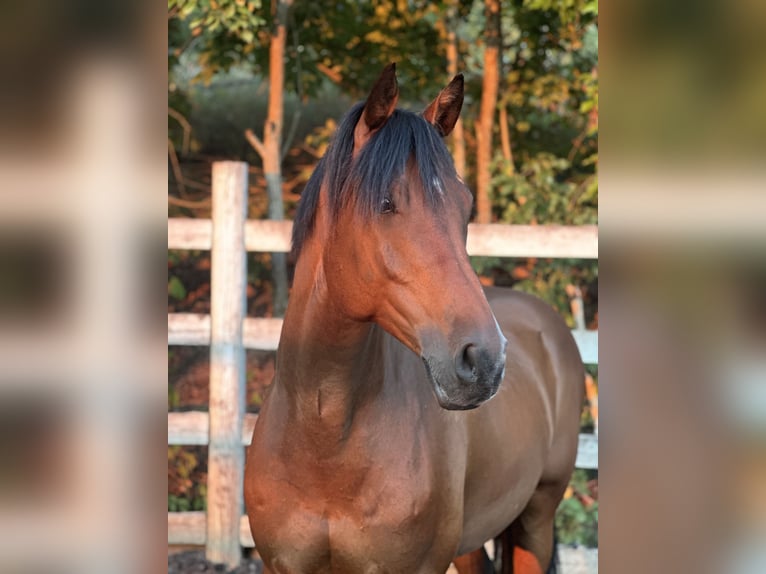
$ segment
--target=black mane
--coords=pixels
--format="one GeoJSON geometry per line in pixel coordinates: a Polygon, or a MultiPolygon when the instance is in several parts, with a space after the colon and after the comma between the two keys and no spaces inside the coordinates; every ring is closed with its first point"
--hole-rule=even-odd
{"type": "Polygon", "coordinates": [[[293,226],[292,243],[293,256],[297,259],[304,242],[312,234],[320,191],[323,183],[327,186],[333,215],[352,200],[361,217],[370,218],[376,214],[382,201],[404,174],[408,161],[414,158],[427,202],[435,209],[442,201],[442,190],[446,189],[444,178],[454,178],[456,174],[452,159],[437,129],[419,115],[409,111],[395,110],[381,129],[376,132],[353,161],[354,129],[362,114],[364,103],[358,103],[344,117],[325,154],[319,162],[302,193],[293,226]]]}

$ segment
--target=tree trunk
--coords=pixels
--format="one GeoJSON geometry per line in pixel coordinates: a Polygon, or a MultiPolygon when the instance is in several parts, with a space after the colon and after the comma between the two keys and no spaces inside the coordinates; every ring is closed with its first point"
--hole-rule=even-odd
{"type": "Polygon", "coordinates": [[[491,219],[491,204],[489,194],[490,190],[493,124],[497,101],[500,71],[499,61],[501,40],[500,33],[500,0],[485,0],[485,42],[484,71],[480,114],[476,129],[477,149],[477,222],[482,223],[489,223],[491,219]]]}
{"type": "MultiPolygon", "coordinates": [[[[250,130],[246,131],[246,137],[262,158],[269,202],[268,215],[271,220],[284,220],[284,207],[282,194],[281,149],[284,115],[284,60],[287,32],[287,21],[288,11],[294,0],[272,0],[272,11],[274,19],[271,35],[269,58],[269,98],[262,143],[250,130]]],[[[272,253],[272,276],[274,283],[274,291],[273,308],[275,316],[283,316],[287,305],[288,289],[286,253],[272,253]]]]}
{"type": "MultiPolygon", "coordinates": [[[[453,78],[458,72],[458,63],[459,59],[458,44],[455,28],[457,24],[456,20],[456,11],[453,6],[450,11],[448,20],[447,43],[447,51],[448,73],[453,78]]],[[[466,165],[465,152],[465,139],[462,119],[459,117],[453,131],[452,139],[453,147],[453,154],[456,171],[461,177],[465,177],[466,165]]]]}
{"type": "Polygon", "coordinates": [[[499,125],[500,129],[501,145],[503,156],[507,164],[506,167],[506,173],[509,175],[513,175],[515,168],[513,161],[513,157],[509,131],[509,127],[507,109],[507,105],[505,101],[502,101],[500,106],[499,115],[499,125]]]}

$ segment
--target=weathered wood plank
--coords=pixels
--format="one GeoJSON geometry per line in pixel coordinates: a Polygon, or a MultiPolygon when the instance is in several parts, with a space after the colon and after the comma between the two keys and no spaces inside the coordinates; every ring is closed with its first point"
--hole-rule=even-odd
{"type": "Polygon", "coordinates": [[[289,252],[291,248],[292,221],[254,220],[247,220],[245,227],[245,240],[247,250],[253,252],[289,252]]]}
{"type": "Polygon", "coordinates": [[[240,517],[244,509],[243,494],[244,451],[242,447],[242,431],[245,403],[245,353],[242,341],[242,328],[246,305],[246,286],[247,266],[244,245],[244,224],[246,219],[248,190],[247,183],[248,165],[243,162],[214,162],[212,177],[212,207],[213,233],[211,249],[210,378],[206,556],[208,560],[234,567],[239,563],[241,555],[238,538],[240,517]]]}
{"type": "Polygon", "coordinates": [[[212,242],[212,221],[208,219],[174,218],[168,218],[168,249],[197,250],[210,250],[212,242]]]}
{"type": "Polygon", "coordinates": [[[169,412],[167,424],[168,442],[169,445],[207,445],[209,438],[209,416],[207,412],[197,411],[192,411],[188,412],[169,412]]]}
{"type": "Polygon", "coordinates": [[[580,433],[579,438],[578,451],[575,466],[576,468],[589,469],[598,469],[598,435],[587,433],[580,433]]]}
{"type": "MultiPolygon", "coordinates": [[[[194,511],[190,512],[168,512],[168,544],[189,545],[201,545],[206,544],[206,516],[204,511],[194,511]]],[[[239,544],[244,547],[252,548],[254,544],[248,520],[246,515],[239,516],[239,544]]]]}
{"type": "Polygon", "coordinates": [[[249,318],[243,322],[243,335],[245,348],[249,349],[270,350],[277,350],[283,322],[281,318],[265,318],[261,319],[249,318]]]}
{"type": "Polygon", "coordinates": [[[168,345],[189,345],[208,346],[210,343],[210,315],[183,313],[173,313],[168,315],[168,345]]]}
{"type": "MultiPolygon", "coordinates": [[[[209,417],[208,412],[200,411],[190,411],[186,412],[168,412],[168,445],[208,445],[209,417]]],[[[241,436],[242,445],[249,445],[258,415],[251,413],[245,413],[241,436]]]]}
{"type": "MultiPolygon", "coordinates": [[[[168,315],[168,345],[193,345],[206,346],[210,344],[210,320],[208,315],[173,313],[168,315]]],[[[271,350],[277,349],[282,326],[282,319],[276,318],[246,318],[243,322],[243,343],[246,349],[271,350]]]]}
{"type": "MultiPolygon", "coordinates": [[[[207,445],[208,416],[206,412],[195,411],[193,412],[178,412],[168,413],[168,445],[207,445]]],[[[581,468],[598,468],[598,444],[597,435],[582,433],[579,437],[579,446],[576,467],[581,468]]],[[[250,444],[254,427],[258,418],[256,414],[249,413],[245,415],[241,436],[242,445],[246,446],[250,444]]]]}
{"type": "MultiPolygon", "coordinates": [[[[205,315],[185,314],[168,314],[168,345],[208,345],[210,341],[210,326],[209,317],[205,315]]],[[[246,349],[271,350],[277,349],[282,326],[282,320],[278,318],[246,318],[243,322],[243,343],[246,349]]],[[[598,364],[598,331],[592,330],[583,331],[574,329],[572,332],[581,354],[584,364],[598,364]]]]}
{"type": "MultiPolygon", "coordinates": [[[[469,224],[467,248],[470,255],[483,256],[512,257],[580,258],[593,259],[598,257],[598,229],[596,225],[576,226],[485,224],[469,224]]],[[[291,243],[292,221],[248,220],[245,225],[245,244],[248,251],[269,252],[289,252],[291,243]]],[[[211,249],[212,226],[209,220],[170,218],[168,222],[168,249],[211,249]]]]}
{"type": "Polygon", "coordinates": [[[598,226],[517,225],[495,224],[469,224],[467,250],[470,255],[483,256],[573,258],[593,259],[598,257],[598,226]]]}
{"type": "Polygon", "coordinates": [[[583,363],[588,364],[598,364],[598,330],[580,330],[576,329],[572,331],[573,338],[574,338],[580,352],[583,363]]]}
{"type": "Polygon", "coordinates": [[[175,544],[184,545],[188,544],[199,545],[204,545],[206,541],[206,516],[204,511],[196,511],[194,512],[168,512],[168,544],[175,544]]]}

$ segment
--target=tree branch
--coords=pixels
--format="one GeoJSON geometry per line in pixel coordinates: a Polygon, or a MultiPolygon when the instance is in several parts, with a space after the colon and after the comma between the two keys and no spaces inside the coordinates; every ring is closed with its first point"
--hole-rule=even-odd
{"type": "Polygon", "coordinates": [[[287,136],[284,141],[280,155],[280,160],[283,160],[289,150],[296,133],[300,118],[301,118],[302,112],[301,108],[299,106],[295,111],[292,118],[290,127],[288,131],[287,136]]]}
{"type": "Polygon", "coordinates": [[[321,159],[322,155],[316,150],[312,148],[305,144],[300,144],[300,148],[311,155],[317,159],[321,159]]]}
{"type": "Polygon", "coordinates": [[[188,200],[177,198],[173,196],[168,196],[168,203],[175,206],[183,207],[193,209],[199,209],[206,208],[210,207],[211,203],[211,199],[207,198],[197,201],[188,200]]]}
{"type": "Polygon", "coordinates": [[[251,129],[246,129],[244,133],[245,137],[250,145],[255,149],[262,159],[265,159],[265,148],[263,143],[251,129]]]}
{"type": "Polygon", "coordinates": [[[340,84],[342,81],[342,76],[338,71],[331,68],[320,62],[316,65],[317,69],[328,77],[333,83],[340,84]]]}
{"type": "Polygon", "coordinates": [[[302,113],[303,99],[303,87],[301,75],[302,71],[301,64],[300,53],[298,49],[299,44],[299,34],[298,29],[294,24],[294,14],[291,10],[289,14],[290,22],[290,28],[292,32],[293,47],[295,51],[296,71],[297,106],[293,114],[290,127],[284,140],[280,154],[280,163],[283,161],[293,142],[302,113]]]}
{"type": "Polygon", "coordinates": [[[181,125],[183,132],[182,154],[186,155],[189,151],[190,143],[191,126],[187,119],[178,111],[168,106],[168,115],[177,121],[181,125]]]}
{"type": "Polygon", "coordinates": [[[179,194],[184,198],[186,197],[186,189],[182,172],[174,147],[172,140],[168,137],[168,152],[175,179],[178,187],[179,194]]]}

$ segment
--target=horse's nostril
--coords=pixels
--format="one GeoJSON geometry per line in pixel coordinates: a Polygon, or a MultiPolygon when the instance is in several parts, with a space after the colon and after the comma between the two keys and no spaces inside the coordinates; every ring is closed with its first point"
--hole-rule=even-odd
{"type": "Polygon", "coordinates": [[[456,365],[457,375],[463,380],[467,382],[474,382],[477,378],[478,354],[478,346],[468,343],[457,356],[456,365]]]}

